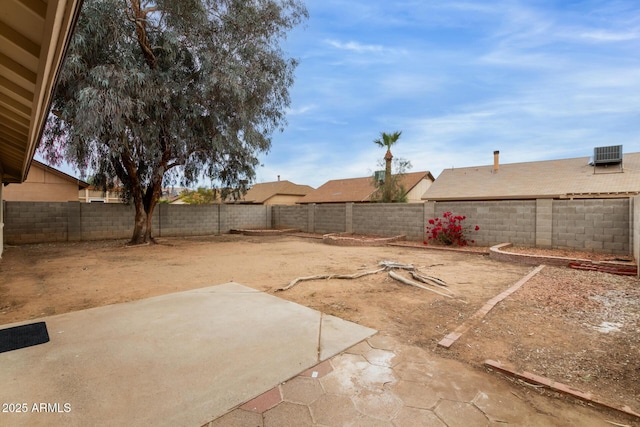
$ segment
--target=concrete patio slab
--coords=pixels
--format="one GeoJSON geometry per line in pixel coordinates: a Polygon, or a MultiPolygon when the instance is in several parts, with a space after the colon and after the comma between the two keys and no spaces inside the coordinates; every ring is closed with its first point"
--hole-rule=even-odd
{"type": "MultiPolygon", "coordinates": [[[[29,425],[110,426],[133,425],[200,426],[313,366],[372,335],[375,331],[278,298],[235,283],[227,284],[38,319],[46,322],[51,339],[49,343],[0,354],[0,401],[15,404],[12,412],[0,412],[0,425],[29,425]]],[[[14,326],[30,322],[22,322],[2,327],[14,326]]]]}

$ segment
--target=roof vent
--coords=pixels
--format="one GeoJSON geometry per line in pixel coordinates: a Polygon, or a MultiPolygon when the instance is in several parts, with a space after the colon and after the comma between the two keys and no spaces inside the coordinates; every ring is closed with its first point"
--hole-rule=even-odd
{"type": "Polygon", "coordinates": [[[615,145],[617,146],[597,147],[594,148],[593,162],[594,168],[594,174],[595,172],[595,167],[603,165],[605,167],[611,164],[620,164],[620,169],[622,172],[622,168],[623,154],[622,145],[615,145]]]}

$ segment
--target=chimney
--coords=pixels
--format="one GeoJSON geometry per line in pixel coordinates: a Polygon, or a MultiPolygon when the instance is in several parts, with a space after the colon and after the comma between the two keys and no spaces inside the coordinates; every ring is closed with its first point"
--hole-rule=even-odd
{"type": "Polygon", "coordinates": [[[280,175],[277,175],[277,180],[279,183],[280,179],[280,175]]]}
{"type": "Polygon", "coordinates": [[[493,152],[494,156],[494,163],[493,172],[496,173],[498,172],[499,168],[499,150],[498,152],[497,150],[493,152]]]}

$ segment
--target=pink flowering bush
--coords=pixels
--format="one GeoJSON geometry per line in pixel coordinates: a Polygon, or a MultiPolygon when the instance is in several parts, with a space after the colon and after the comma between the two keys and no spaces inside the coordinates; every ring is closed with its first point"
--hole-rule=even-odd
{"type": "MultiPolygon", "coordinates": [[[[426,228],[426,239],[423,244],[428,244],[428,242],[433,240],[444,245],[452,245],[465,246],[469,243],[475,243],[475,240],[467,241],[466,234],[471,231],[468,227],[463,226],[462,223],[467,216],[455,215],[451,212],[444,212],[441,218],[428,219],[429,224],[426,228]]],[[[479,231],[479,226],[475,225],[474,231],[479,231]]]]}

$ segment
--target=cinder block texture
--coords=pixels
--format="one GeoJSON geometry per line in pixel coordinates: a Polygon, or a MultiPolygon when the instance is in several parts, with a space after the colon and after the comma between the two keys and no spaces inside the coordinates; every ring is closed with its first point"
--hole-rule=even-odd
{"type": "Polygon", "coordinates": [[[346,231],[346,205],[341,203],[342,204],[325,204],[311,205],[315,207],[314,217],[314,228],[316,233],[324,234],[331,233],[340,233],[346,231]]]}
{"type": "Polygon", "coordinates": [[[267,224],[267,216],[266,211],[271,207],[267,205],[220,205],[226,207],[227,228],[220,230],[220,233],[227,233],[232,229],[264,229],[269,228],[270,224],[267,224]]]}
{"type": "Polygon", "coordinates": [[[456,215],[463,215],[467,217],[462,224],[472,230],[477,224],[480,228],[478,232],[470,231],[467,237],[476,241],[477,245],[493,245],[508,242],[516,245],[535,246],[536,220],[536,200],[527,201],[481,201],[459,202],[442,202],[436,203],[435,214],[440,217],[446,211],[452,212],[456,215]]]}
{"type": "Polygon", "coordinates": [[[306,232],[312,231],[308,227],[308,210],[311,205],[274,205],[272,208],[272,227],[276,229],[290,228],[299,229],[306,232]]]}
{"type": "Polygon", "coordinates": [[[219,226],[219,209],[220,205],[177,205],[161,204],[157,206],[155,216],[157,216],[159,221],[156,235],[164,237],[175,236],[188,236],[217,234],[219,226]]]}
{"type": "Polygon", "coordinates": [[[7,202],[5,203],[5,212],[4,219],[5,223],[4,232],[4,239],[7,244],[20,244],[65,241],[67,240],[67,231],[68,227],[67,216],[67,203],[61,202],[7,202]]]}
{"type": "Polygon", "coordinates": [[[375,204],[357,204],[353,206],[353,214],[352,218],[353,232],[357,234],[384,236],[406,235],[408,240],[422,240],[424,237],[424,204],[375,204]]]}
{"type": "Polygon", "coordinates": [[[629,254],[632,250],[629,234],[632,218],[630,218],[630,199],[587,199],[583,200],[553,200],[553,221],[552,243],[554,247],[609,253],[629,254]]]}
{"type": "MultiPolygon", "coordinates": [[[[391,236],[405,234],[409,240],[423,240],[429,219],[439,217],[447,211],[467,217],[464,223],[469,229],[468,237],[480,245],[507,243],[526,246],[554,247],[622,254],[640,253],[640,211],[634,208],[630,198],[621,199],[432,202],[409,204],[319,204],[287,206],[239,205],[157,205],[153,220],[154,236],[180,236],[228,233],[232,229],[298,228],[304,231],[324,234],[351,231],[357,234],[391,236]],[[476,224],[481,228],[478,232],[472,231],[476,224]]],[[[105,204],[30,202],[4,202],[4,236],[7,244],[130,238],[133,229],[134,207],[117,204],[105,204]]]]}
{"type": "MultiPolygon", "coordinates": [[[[81,204],[80,219],[82,240],[92,240],[113,239],[130,238],[132,234],[135,217],[135,211],[134,207],[121,204],[87,203],[81,204]]],[[[152,225],[157,232],[157,223],[152,225]]]]}
{"type": "Polygon", "coordinates": [[[536,201],[536,240],[535,245],[538,247],[552,247],[553,213],[553,199],[541,199],[536,201]]]}

